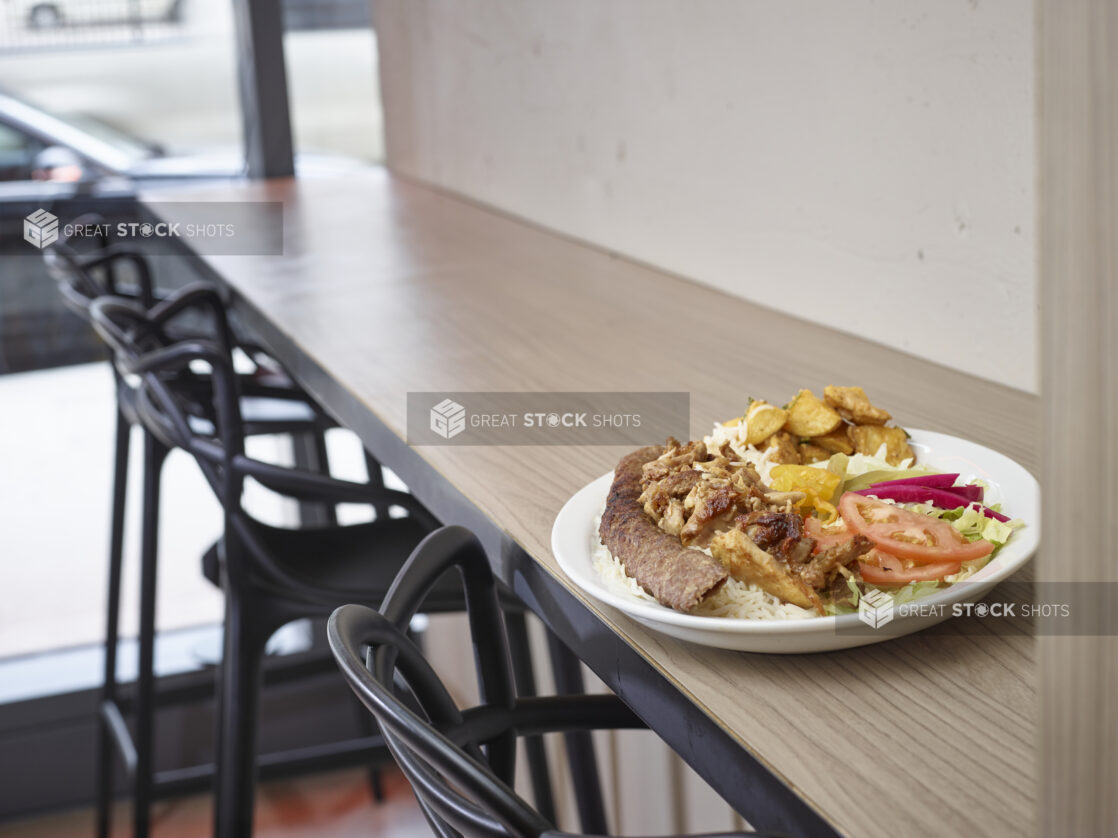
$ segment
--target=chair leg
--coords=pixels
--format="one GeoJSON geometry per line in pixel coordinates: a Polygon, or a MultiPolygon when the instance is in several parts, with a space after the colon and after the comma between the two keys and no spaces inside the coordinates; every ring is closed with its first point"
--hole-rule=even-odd
{"type": "MultiPolygon", "coordinates": [[[[317,425],[314,431],[292,435],[292,445],[294,462],[297,467],[324,474],[329,474],[329,463],[325,437],[326,429],[317,425]]],[[[330,504],[302,501],[299,505],[299,515],[301,523],[305,526],[328,526],[337,524],[336,507],[330,504]]]]}
{"type": "MultiPolygon", "coordinates": [[[[375,489],[381,489],[385,488],[384,476],[383,469],[380,463],[373,455],[366,451],[365,456],[368,484],[375,489]]],[[[378,518],[384,518],[388,516],[389,507],[379,504],[375,504],[374,509],[378,518]]]]}
{"type": "Polygon", "coordinates": [[[167,449],[149,433],[144,433],[143,514],[142,519],[139,637],[139,661],[135,700],[136,714],[136,775],[134,779],[134,805],[133,818],[135,838],[147,838],[149,830],[151,796],[153,775],[154,725],[154,661],[156,580],[161,471],[167,449]]]}
{"type": "MultiPolygon", "coordinates": [[[[109,560],[109,568],[103,682],[101,704],[116,700],[116,668],[119,625],[120,587],[131,426],[122,412],[118,409],[116,419],[115,453],[109,560]]],[[[96,832],[97,838],[108,838],[110,832],[115,763],[112,741],[103,718],[98,713],[96,746],[97,756],[97,795],[96,832]]]]}
{"type": "Polygon", "coordinates": [[[262,657],[267,636],[262,626],[267,622],[264,614],[241,594],[226,591],[224,653],[219,674],[215,831],[216,838],[241,838],[252,835],[256,773],[257,717],[262,657]]]}
{"type": "MultiPolygon", "coordinates": [[[[528,636],[526,619],[524,613],[510,611],[505,613],[505,617],[517,694],[521,699],[536,696],[535,677],[528,636]]],[[[526,756],[536,809],[549,823],[556,824],[556,814],[553,793],[543,736],[531,736],[524,739],[526,756]]]]}
{"type": "Polygon", "coordinates": [[[366,451],[365,454],[365,460],[367,472],[367,481],[369,485],[375,488],[384,488],[384,476],[382,467],[380,463],[373,455],[366,451]]]}
{"type": "MultiPolygon", "coordinates": [[[[377,727],[372,715],[358,699],[354,697],[354,704],[360,733],[362,737],[371,737],[377,734],[377,727]]],[[[368,768],[368,777],[371,796],[376,803],[383,803],[384,795],[380,767],[375,761],[370,761],[368,768]]]]}
{"type": "MultiPolygon", "coordinates": [[[[314,448],[318,471],[325,475],[330,475],[329,457],[326,442],[326,427],[317,427],[310,440],[314,448]]],[[[336,506],[329,504],[323,504],[324,515],[327,525],[334,525],[338,523],[336,506]]]]}
{"type": "MultiPolygon", "coordinates": [[[[368,776],[371,795],[374,801],[379,804],[384,802],[385,796],[381,766],[374,762],[370,762],[368,776]]],[[[355,698],[355,704],[358,715],[359,728],[363,737],[370,737],[378,734],[379,732],[373,717],[361,702],[355,698]]],[[[421,652],[425,651],[425,630],[415,631],[412,625],[408,627],[407,635],[421,652]]],[[[366,455],[370,470],[370,482],[372,482],[373,466],[376,465],[376,473],[379,474],[379,466],[370,455],[366,455]]]]}
{"type": "MultiPolygon", "coordinates": [[[[592,737],[590,731],[577,731],[564,734],[570,765],[573,789],[582,831],[592,835],[607,835],[608,831],[598,769],[592,737]]],[[[548,636],[549,648],[557,694],[582,694],[585,690],[580,661],[550,630],[548,636]]]]}

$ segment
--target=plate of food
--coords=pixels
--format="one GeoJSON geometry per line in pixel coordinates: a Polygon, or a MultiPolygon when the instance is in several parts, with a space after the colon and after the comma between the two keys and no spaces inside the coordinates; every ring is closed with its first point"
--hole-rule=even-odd
{"type": "Polygon", "coordinates": [[[1039,542],[1039,486],[1028,470],[1004,455],[974,442],[941,433],[892,426],[890,414],[872,403],[860,387],[826,387],[822,398],[803,389],[784,407],[752,399],[743,415],[718,424],[702,439],[641,448],[624,456],[615,469],[580,489],[564,506],[553,525],[552,548],[560,567],[583,592],[659,632],[702,645],[755,652],[806,653],[854,647],[917,631],[958,614],[958,605],[975,602],[1029,561],[1039,542]]]}

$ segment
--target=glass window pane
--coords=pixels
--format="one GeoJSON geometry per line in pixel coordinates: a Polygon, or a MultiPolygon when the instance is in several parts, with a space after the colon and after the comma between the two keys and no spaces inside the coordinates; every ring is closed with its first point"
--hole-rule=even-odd
{"type": "Polygon", "coordinates": [[[369,0],[284,0],[285,50],[295,147],[304,171],[322,164],[336,163],[338,156],[377,163],[383,159],[382,123],[377,72],[376,38],[372,28],[369,0]]]}

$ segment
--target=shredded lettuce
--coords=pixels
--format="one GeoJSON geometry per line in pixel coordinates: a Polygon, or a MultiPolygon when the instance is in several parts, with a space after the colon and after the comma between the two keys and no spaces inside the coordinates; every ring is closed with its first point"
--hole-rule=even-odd
{"type": "Polygon", "coordinates": [[[829,459],[810,464],[814,467],[828,470],[840,476],[842,480],[834,495],[838,498],[846,491],[858,490],[866,488],[873,483],[936,473],[934,469],[928,466],[914,466],[911,459],[906,459],[896,466],[889,464],[885,457],[885,448],[883,444],[874,455],[859,454],[847,455],[840,453],[833,454],[829,459]]]}
{"type": "Polygon", "coordinates": [[[881,456],[856,453],[849,456],[846,465],[846,477],[853,477],[874,471],[896,471],[905,469],[911,466],[911,462],[907,460],[896,466],[891,465],[884,457],[884,451],[878,451],[881,456]]]}
{"type": "Polygon", "coordinates": [[[927,580],[910,582],[901,588],[892,590],[893,601],[895,605],[900,605],[911,602],[931,593],[941,587],[939,580],[927,580]]]}
{"type": "MultiPolygon", "coordinates": [[[[928,595],[942,587],[938,580],[914,581],[899,587],[882,587],[865,583],[866,592],[881,590],[890,596],[895,606],[903,605],[928,595]]],[[[824,606],[825,612],[830,615],[856,613],[859,600],[862,595],[857,589],[856,581],[851,577],[846,580],[853,594],[852,603],[843,602],[839,604],[829,603],[824,606]]],[[[945,581],[952,583],[968,576],[975,572],[974,568],[964,566],[960,573],[950,577],[945,577],[945,581]]]]}

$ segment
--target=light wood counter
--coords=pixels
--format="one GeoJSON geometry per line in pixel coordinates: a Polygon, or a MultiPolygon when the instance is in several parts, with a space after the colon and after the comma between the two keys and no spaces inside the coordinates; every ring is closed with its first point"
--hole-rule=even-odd
{"type": "MultiPolygon", "coordinates": [[[[903,425],[957,434],[1001,451],[1036,470],[1039,407],[1035,397],[769,311],[379,171],[343,179],[242,184],[149,197],[153,200],[282,200],[286,206],[284,257],[202,256],[200,262],[233,291],[237,307],[310,390],[445,519],[478,528],[493,550],[517,544],[560,585],[569,588],[549,549],[552,520],[571,493],[612,467],[622,450],[604,447],[428,447],[415,451],[402,444],[408,391],[690,391],[692,434],[703,435],[715,420],[739,415],[749,395],[783,402],[803,386],[819,391],[825,383],[860,384],[903,425]]],[[[804,656],[762,656],[700,648],[662,637],[572,591],[573,595],[712,721],[839,832],[854,837],[1030,834],[1034,818],[1036,680],[1033,637],[992,621],[987,631],[952,620],[940,630],[847,652],[804,656]]],[[[893,317],[921,301],[865,301],[893,317]]],[[[701,772],[728,798],[732,793],[709,766],[701,772]]]]}

